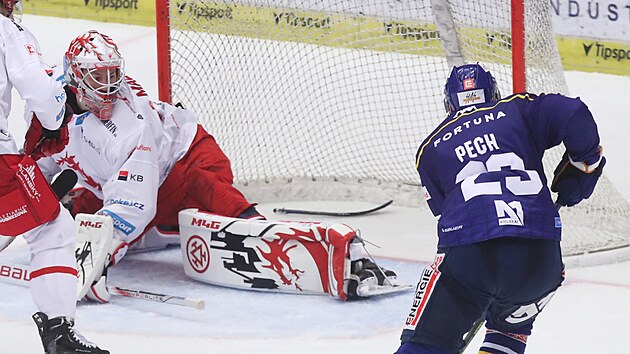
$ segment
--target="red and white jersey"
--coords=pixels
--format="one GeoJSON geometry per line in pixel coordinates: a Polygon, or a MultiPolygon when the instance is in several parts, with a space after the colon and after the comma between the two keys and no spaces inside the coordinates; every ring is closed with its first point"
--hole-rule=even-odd
{"type": "Polygon", "coordinates": [[[115,102],[111,121],[103,121],[89,112],[74,115],[68,125],[70,140],[64,151],[47,158],[39,159],[38,164],[48,178],[65,169],[72,169],[77,173],[80,183],[104,201],[104,206],[99,212],[112,217],[117,238],[129,242],[138,237],[155,215],[158,189],[176,162],[185,155],[196,133],[197,127],[196,118],[192,112],[164,103],[150,101],[142,87],[133,80],[127,77],[121,88],[119,99],[115,102]]]}
{"type": "Polygon", "coordinates": [[[0,15],[0,67],[5,69],[0,71],[0,154],[16,154],[18,150],[14,140],[8,131],[8,118],[11,107],[11,91],[14,86],[30,110],[35,113],[44,127],[51,130],[57,129],[61,124],[64,112],[66,95],[63,89],[62,83],[53,76],[51,67],[44,63],[38,43],[34,36],[28,29],[8,18],[0,15]]]}

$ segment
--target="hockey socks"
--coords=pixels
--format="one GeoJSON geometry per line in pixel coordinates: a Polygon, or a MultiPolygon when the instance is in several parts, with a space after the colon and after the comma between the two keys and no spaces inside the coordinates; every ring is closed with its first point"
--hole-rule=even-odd
{"type": "Polygon", "coordinates": [[[490,329],[488,329],[483,343],[479,352],[481,354],[524,354],[528,335],[522,334],[517,334],[502,332],[490,329]]]}

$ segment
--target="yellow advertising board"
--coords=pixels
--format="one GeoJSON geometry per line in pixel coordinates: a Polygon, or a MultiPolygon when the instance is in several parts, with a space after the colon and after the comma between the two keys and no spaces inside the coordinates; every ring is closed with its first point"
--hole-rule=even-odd
{"type": "Polygon", "coordinates": [[[24,5],[24,12],[29,14],[67,18],[72,18],[103,22],[112,22],[148,26],[155,26],[155,0],[27,0],[24,5]]]}
{"type": "Polygon", "coordinates": [[[592,72],[597,72],[630,76],[630,43],[624,43],[575,38],[560,36],[557,40],[563,66],[565,70],[574,70],[592,72]]]}
{"type": "MultiPolygon", "coordinates": [[[[266,39],[307,43],[337,47],[383,51],[392,51],[409,54],[440,55],[432,46],[426,46],[427,40],[434,41],[440,39],[435,24],[426,24],[405,20],[394,20],[348,14],[323,12],[310,10],[285,10],[277,8],[264,8],[238,4],[205,3],[199,0],[183,0],[177,3],[178,11],[173,13],[172,25],[176,26],[178,16],[197,16],[199,27],[212,21],[212,30],[223,34],[249,36],[266,39]],[[397,36],[382,36],[383,32],[393,33],[397,36]]],[[[29,0],[25,4],[25,12],[36,15],[60,17],[148,26],[155,26],[155,0],[29,0]]],[[[592,71],[630,76],[630,42],[595,40],[581,38],[574,35],[557,36],[559,50],[565,70],[592,71]]],[[[486,31],[470,29],[470,34],[484,36],[486,31]]],[[[484,57],[483,53],[477,53],[480,58],[484,57]]],[[[491,48],[498,51],[502,48],[491,48]]]]}

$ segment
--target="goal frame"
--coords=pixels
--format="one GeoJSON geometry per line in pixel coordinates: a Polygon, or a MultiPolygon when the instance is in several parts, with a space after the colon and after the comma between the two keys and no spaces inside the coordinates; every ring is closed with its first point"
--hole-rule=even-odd
{"type": "MultiPolygon", "coordinates": [[[[404,165],[403,173],[411,172],[401,178],[397,175],[392,178],[392,174],[380,175],[381,169],[361,170],[356,174],[345,173],[350,170],[355,171],[359,169],[352,162],[372,162],[367,159],[356,158],[358,149],[364,147],[361,141],[347,139],[354,150],[344,156],[347,160],[339,159],[345,164],[340,168],[317,164],[318,170],[305,169],[303,165],[295,166],[271,159],[291,150],[299,138],[312,136],[311,131],[316,130],[309,123],[308,119],[298,124],[288,124],[294,122],[292,118],[296,116],[295,111],[300,113],[305,117],[309,117],[307,113],[320,111],[312,108],[327,107],[322,99],[339,92],[339,86],[327,84],[323,89],[316,85],[310,87],[320,88],[315,97],[309,96],[299,101],[302,106],[284,105],[270,114],[269,111],[252,110],[246,105],[251,103],[247,100],[241,101],[221,94],[230,91],[219,85],[225,82],[249,83],[237,75],[233,77],[224,73],[239,73],[242,65],[239,61],[233,67],[230,61],[229,70],[209,72],[208,75],[211,79],[202,90],[203,94],[218,92],[215,102],[224,111],[214,111],[209,116],[222,118],[213,120],[213,126],[225,140],[222,147],[235,155],[234,161],[239,165],[233,170],[244,171],[241,176],[235,176],[235,186],[249,198],[262,202],[272,202],[294,200],[349,200],[382,203],[383,200],[394,199],[396,204],[407,206],[425,206],[418,197],[419,193],[419,186],[415,172],[404,165]],[[281,118],[286,120],[279,127],[290,126],[293,131],[279,130],[284,136],[282,148],[275,150],[268,148],[279,144],[259,144],[257,149],[242,149],[236,144],[241,142],[238,136],[230,136],[234,129],[226,129],[223,123],[237,121],[250,129],[245,135],[249,136],[250,132],[254,132],[263,125],[272,126],[281,118]],[[230,111],[224,109],[223,102],[245,106],[247,109],[230,111]],[[253,112],[257,119],[240,119],[243,112],[253,112]],[[279,168],[271,170],[266,167],[277,165],[270,161],[277,161],[279,168]],[[228,111],[232,115],[227,117],[215,113],[228,111]],[[309,131],[302,131],[295,133],[295,128],[312,129],[309,131]],[[259,161],[265,161],[265,166],[260,166],[259,161]],[[313,199],[313,191],[316,191],[316,197],[313,199]],[[279,171],[287,174],[274,174],[279,171]],[[220,89],[212,91],[215,86],[220,89]],[[259,174],[258,169],[265,170],[259,174]],[[294,172],[299,167],[299,172],[294,172]]],[[[554,36],[551,28],[551,17],[549,12],[544,13],[545,17],[535,15],[543,13],[538,6],[545,1],[512,0],[500,4],[502,13],[498,16],[500,27],[492,27],[492,16],[483,11],[479,12],[482,17],[476,20],[485,25],[487,19],[491,25],[478,28],[473,24],[461,20],[462,12],[451,11],[450,5],[458,0],[423,0],[422,10],[429,9],[435,24],[429,28],[412,28],[417,31],[409,35],[406,22],[415,21],[404,17],[400,24],[404,31],[394,33],[400,36],[425,36],[421,40],[440,40],[435,46],[443,50],[440,57],[443,64],[439,69],[441,73],[432,79],[431,87],[436,88],[438,79],[442,83],[451,67],[477,61],[487,64],[496,63],[503,79],[502,91],[512,91],[512,93],[531,92],[535,94],[540,92],[568,94],[554,36]],[[488,48],[477,51],[477,45],[485,43],[488,48]],[[460,31],[461,27],[469,31],[464,34],[460,31]],[[456,22],[464,25],[459,28],[456,22]],[[541,62],[550,66],[541,66],[541,62]],[[480,28],[484,31],[473,31],[480,28]],[[423,3],[429,1],[429,5],[423,3]],[[544,48],[540,49],[540,43],[544,48]],[[483,51],[484,55],[478,54],[483,51]]],[[[566,231],[579,233],[580,237],[575,238],[575,248],[562,246],[566,250],[565,256],[581,256],[579,257],[570,257],[582,265],[607,263],[630,258],[630,239],[625,232],[630,226],[630,205],[617,191],[604,174],[598,184],[598,191],[588,202],[561,212],[563,220],[568,220],[566,231]],[[583,216],[595,212],[602,216],[589,223],[583,216]],[[618,257],[613,255],[611,250],[621,251],[618,257]],[[602,260],[586,261],[587,258],[598,258],[602,260]],[[598,237],[592,237],[595,231],[598,237]]],[[[366,133],[355,123],[361,120],[340,118],[332,111],[323,111],[322,119],[331,118],[344,123],[349,122],[355,124],[350,127],[338,125],[332,125],[339,131],[353,131],[352,138],[358,137],[370,142],[370,138],[380,141],[388,141],[387,150],[389,160],[394,160],[390,154],[411,155],[408,144],[396,144],[400,132],[420,119],[418,114],[428,111],[425,106],[420,113],[409,108],[414,107],[426,97],[412,90],[419,86],[405,81],[409,73],[417,73],[409,68],[420,67],[414,62],[412,66],[398,65],[399,58],[408,54],[418,54],[411,51],[391,50],[397,56],[394,61],[396,70],[402,68],[403,76],[370,75],[371,82],[395,78],[408,85],[394,93],[401,96],[409,102],[414,103],[397,106],[388,105],[383,99],[371,101],[353,91],[357,86],[355,81],[338,81],[343,88],[350,87],[348,91],[340,90],[347,102],[355,103],[351,107],[369,107],[365,110],[342,112],[351,118],[366,117],[379,123],[380,136],[369,135],[365,136],[355,132],[366,133]],[[389,130],[383,128],[383,116],[391,120],[386,123],[394,122],[389,130]],[[399,123],[397,114],[402,117],[412,116],[413,120],[404,120],[405,125],[399,123]],[[394,132],[397,136],[384,135],[389,132],[394,132]],[[409,91],[414,93],[405,96],[409,91]]],[[[196,43],[188,48],[186,41],[181,41],[179,35],[177,11],[187,10],[182,7],[170,9],[170,6],[176,4],[168,0],[156,0],[156,18],[158,97],[161,101],[169,103],[182,98],[181,82],[186,87],[193,87],[195,78],[190,76],[182,77],[179,73],[179,60],[187,60],[179,52],[180,47],[193,50],[205,60],[208,56],[208,46],[197,47],[196,43]]],[[[325,50],[340,50],[336,45],[320,45],[315,41],[306,40],[298,34],[295,41],[286,41],[286,37],[281,37],[278,43],[316,47],[319,54],[325,50]]],[[[377,57],[373,53],[378,53],[378,59],[367,64],[379,63],[388,63],[387,60],[381,60],[383,52],[378,51],[380,47],[368,45],[364,47],[340,47],[348,52],[369,52],[372,57],[377,57]],[[364,51],[351,51],[358,48],[364,51]]],[[[562,154],[562,147],[558,147],[545,154],[545,168],[548,177],[562,154]]],[[[237,31],[236,34],[223,32],[213,33],[231,40],[245,38],[249,41],[250,37],[237,31]]],[[[379,8],[378,14],[372,13],[366,15],[359,13],[363,17],[372,17],[394,22],[397,17],[390,17],[379,8]]],[[[275,97],[275,92],[263,91],[250,96],[268,100],[275,97]]],[[[426,99],[424,103],[431,103],[436,106],[441,106],[439,93],[430,95],[431,102],[426,99]]],[[[321,156],[331,156],[329,150],[318,151],[306,157],[317,159],[321,156]]],[[[398,171],[399,165],[389,168],[389,162],[382,159],[376,162],[387,167],[387,171],[398,171]]],[[[202,32],[205,28],[198,24],[188,32],[202,32]]],[[[253,66],[256,73],[262,72],[267,68],[263,65],[253,66]]],[[[283,66],[279,66],[279,76],[284,76],[289,71],[283,66]]],[[[269,36],[253,37],[257,40],[278,40],[269,36]]],[[[474,14],[464,12],[465,19],[475,20],[474,14]]],[[[202,115],[207,107],[203,101],[198,113],[202,115]]],[[[388,98],[390,93],[380,91],[378,97],[388,98]]],[[[266,42],[265,47],[274,48],[276,42],[266,42]]],[[[195,110],[195,97],[191,97],[191,109],[195,110]]],[[[312,140],[301,140],[297,142],[306,146],[312,140]]],[[[265,102],[260,107],[273,107],[265,102]]],[[[244,51],[240,53],[254,53],[258,55],[256,51],[244,51]]],[[[318,78],[321,76],[309,74],[308,77],[318,78]]],[[[343,70],[350,71],[346,66],[340,65],[343,70]]],[[[368,152],[376,151],[381,154],[381,150],[373,149],[368,152]]],[[[318,148],[319,139],[313,143],[318,148]]],[[[227,59],[220,64],[226,66],[227,59]]],[[[251,23],[257,22],[258,18],[254,18],[251,23]]],[[[404,143],[408,143],[412,139],[407,139],[404,143]]],[[[442,107],[437,107],[443,114],[442,107]]],[[[203,120],[203,125],[210,120],[203,120]]],[[[335,59],[335,64],[338,62],[345,63],[335,59]]],[[[319,117],[311,121],[319,121],[319,117]]],[[[276,87],[270,84],[266,87],[276,87]]],[[[205,95],[201,100],[207,100],[205,95]]],[[[333,17],[336,10],[332,10],[333,17]]],[[[192,92],[194,96],[199,92],[192,92]]],[[[275,5],[273,0],[268,1],[275,5]]],[[[417,145],[410,148],[416,149],[417,145]]],[[[400,16],[397,12],[394,16],[400,16]]],[[[383,42],[377,42],[380,46],[383,42]]],[[[301,56],[289,56],[297,58],[301,56]]],[[[375,155],[369,155],[371,159],[375,155]]],[[[392,56],[386,57],[391,60],[392,56]]]]}
{"type": "MultiPolygon", "coordinates": [[[[158,98],[163,102],[172,103],[171,49],[170,24],[169,7],[171,0],[156,0],[156,27],[158,94],[158,98]]],[[[511,0],[511,17],[512,61],[513,93],[525,92],[527,87],[526,78],[525,31],[525,0],[511,0]]]]}

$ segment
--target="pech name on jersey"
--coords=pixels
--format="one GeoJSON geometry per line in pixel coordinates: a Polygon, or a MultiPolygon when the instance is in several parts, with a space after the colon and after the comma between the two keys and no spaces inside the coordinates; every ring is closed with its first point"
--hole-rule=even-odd
{"type": "Polygon", "coordinates": [[[483,136],[479,136],[465,142],[461,145],[457,146],[454,150],[455,153],[460,162],[463,162],[466,155],[470,159],[475,158],[479,156],[492,151],[499,150],[499,147],[496,139],[493,133],[490,134],[484,134],[483,136]]]}
{"type": "Polygon", "coordinates": [[[437,148],[437,145],[443,141],[447,141],[458,134],[462,133],[465,129],[469,129],[474,126],[478,126],[479,125],[497,120],[507,116],[503,111],[497,111],[495,117],[495,112],[491,112],[480,117],[475,118],[471,120],[466,121],[452,129],[452,130],[445,133],[439,138],[434,141],[433,146],[437,148]]]}

